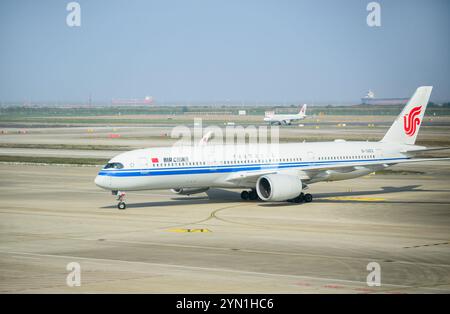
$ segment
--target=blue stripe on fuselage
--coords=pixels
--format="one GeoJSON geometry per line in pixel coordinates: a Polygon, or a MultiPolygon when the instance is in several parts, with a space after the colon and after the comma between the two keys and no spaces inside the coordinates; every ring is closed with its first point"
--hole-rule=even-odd
{"type": "Polygon", "coordinates": [[[329,161],[300,162],[296,163],[283,163],[261,164],[226,165],[216,166],[201,166],[189,167],[167,168],[128,169],[101,170],[98,174],[102,176],[125,177],[152,176],[177,175],[194,174],[223,173],[243,171],[252,171],[267,170],[291,168],[298,168],[317,165],[323,166],[324,165],[335,165],[344,163],[367,162],[371,162],[388,161],[409,159],[403,157],[401,158],[371,159],[372,160],[351,160],[329,161]]]}

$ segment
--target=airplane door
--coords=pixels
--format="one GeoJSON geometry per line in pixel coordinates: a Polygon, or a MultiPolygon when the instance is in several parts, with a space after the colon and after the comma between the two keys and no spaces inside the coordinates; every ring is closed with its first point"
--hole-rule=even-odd
{"type": "Polygon", "coordinates": [[[217,168],[218,163],[217,159],[217,155],[216,152],[213,147],[209,152],[208,157],[208,164],[210,167],[210,171],[214,172],[217,168]]]}
{"type": "Polygon", "coordinates": [[[146,175],[150,174],[149,173],[148,166],[149,168],[149,162],[148,158],[144,157],[140,157],[132,167],[132,168],[136,167],[137,169],[141,169],[141,174],[146,175]]]}
{"type": "Polygon", "coordinates": [[[210,171],[212,171],[213,172],[217,170],[218,162],[217,160],[213,159],[211,159],[209,164],[210,166],[210,171]]]}
{"type": "Polygon", "coordinates": [[[138,157],[138,165],[136,165],[137,167],[142,169],[143,168],[148,168],[148,158],[144,157],[140,157],[139,159],[138,157]]]}
{"type": "Polygon", "coordinates": [[[381,149],[376,149],[375,152],[375,156],[376,158],[380,158],[380,159],[384,157],[383,150],[381,149]]]}
{"type": "Polygon", "coordinates": [[[315,160],[315,156],[314,152],[310,152],[312,151],[308,152],[307,153],[307,158],[308,160],[306,161],[310,161],[313,162],[317,160],[315,160]]]}

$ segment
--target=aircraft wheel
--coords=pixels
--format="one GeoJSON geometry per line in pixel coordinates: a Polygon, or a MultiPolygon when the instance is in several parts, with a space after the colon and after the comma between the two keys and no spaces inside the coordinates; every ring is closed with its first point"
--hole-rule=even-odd
{"type": "Polygon", "coordinates": [[[119,202],[118,204],[118,208],[119,210],[123,210],[126,209],[126,205],[125,202],[119,202]]]}
{"type": "Polygon", "coordinates": [[[296,203],[300,203],[304,202],[304,193],[301,193],[300,195],[289,201],[296,203]]]}
{"type": "Polygon", "coordinates": [[[247,191],[243,191],[241,194],[241,199],[245,200],[249,200],[250,196],[249,194],[251,194],[247,191]]]}
{"type": "Polygon", "coordinates": [[[249,199],[252,200],[257,200],[258,198],[257,192],[254,190],[252,190],[249,194],[249,199]]]}
{"type": "Polygon", "coordinates": [[[308,202],[312,202],[313,198],[314,197],[310,194],[308,193],[304,195],[304,198],[305,202],[310,203],[308,202]]]}

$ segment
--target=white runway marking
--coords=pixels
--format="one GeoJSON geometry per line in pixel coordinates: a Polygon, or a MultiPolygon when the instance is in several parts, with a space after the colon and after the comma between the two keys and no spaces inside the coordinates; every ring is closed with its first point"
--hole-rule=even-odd
{"type": "MultiPolygon", "coordinates": [[[[337,279],[314,277],[310,276],[294,275],[267,273],[247,271],[218,268],[201,267],[171,264],[155,263],[151,262],[135,261],[131,261],[115,259],[110,259],[87,257],[82,257],[67,255],[59,255],[49,254],[33,253],[10,251],[0,251],[0,254],[6,254],[19,255],[43,257],[77,260],[97,261],[112,262],[116,262],[129,264],[144,265],[151,265],[163,267],[170,267],[184,269],[203,271],[224,272],[229,272],[241,274],[264,276],[268,276],[283,277],[297,279],[306,279],[324,281],[332,281],[355,284],[366,284],[365,282],[337,279]]],[[[412,286],[398,285],[394,285],[386,284],[386,286],[408,288],[412,286]]]]}
{"type": "MultiPolygon", "coordinates": [[[[326,278],[298,275],[293,275],[269,273],[258,272],[228,269],[192,266],[146,262],[138,261],[130,261],[114,259],[95,258],[85,257],[80,257],[68,255],[57,255],[49,254],[31,253],[11,251],[0,251],[0,254],[6,254],[30,256],[43,257],[77,260],[110,262],[122,263],[136,265],[150,265],[162,267],[168,267],[182,269],[201,271],[222,272],[233,273],[245,275],[289,278],[293,279],[297,279],[320,281],[329,283],[330,282],[337,282],[358,285],[362,285],[366,286],[366,282],[340,279],[326,278]]],[[[384,287],[403,288],[418,288],[415,286],[388,284],[383,284],[384,287]]],[[[440,289],[429,287],[419,287],[428,290],[440,290],[440,289]]],[[[379,292],[383,292],[381,289],[379,292]]]]}

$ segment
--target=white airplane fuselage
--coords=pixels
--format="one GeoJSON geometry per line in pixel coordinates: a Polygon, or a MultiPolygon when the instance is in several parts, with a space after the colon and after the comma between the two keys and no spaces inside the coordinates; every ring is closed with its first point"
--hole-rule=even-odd
{"type": "Polygon", "coordinates": [[[264,119],[265,122],[269,122],[271,124],[277,124],[281,125],[282,124],[289,125],[293,122],[305,119],[306,118],[306,114],[307,104],[304,104],[300,110],[300,112],[296,114],[278,114],[272,113],[265,116],[264,119]]]}
{"type": "Polygon", "coordinates": [[[272,116],[266,116],[264,119],[265,122],[269,122],[271,124],[276,124],[274,123],[280,124],[284,124],[288,125],[292,123],[293,122],[305,119],[306,115],[300,114],[276,114],[272,116]]]}
{"type": "Polygon", "coordinates": [[[431,150],[415,144],[419,129],[425,113],[432,87],[424,86],[418,88],[384,136],[379,142],[365,142],[336,140],[332,142],[234,145],[212,145],[208,142],[209,134],[205,135],[199,146],[181,146],[141,149],[123,153],[113,158],[97,175],[94,183],[105,189],[115,191],[120,201],[118,208],[123,210],[126,206],[123,201],[124,191],[164,189],[172,189],[175,193],[188,195],[206,191],[209,187],[236,188],[250,188],[251,192],[243,191],[240,196],[244,199],[260,199],[264,201],[281,201],[308,202],[312,201],[312,195],[303,193],[306,187],[313,183],[324,181],[333,181],[357,178],[399,163],[427,161],[431,159],[413,158],[417,152],[431,150]]]}
{"type": "MultiPolygon", "coordinates": [[[[119,163],[123,165],[123,169],[102,169],[95,180],[96,184],[106,189],[126,191],[135,190],[167,189],[203,187],[246,188],[253,188],[254,184],[234,179],[233,175],[244,171],[248,174],[262,172],[272,172],[289,174],[304,179],[305,184],[322,181],[331,181],[349,179],[362,176],[387,167],[379,163],[404,160],[408,157],[400,152],[405,149],[404,145],[399,145],[377,142],[337,142],[282,144],[268,144],[264,147],[255,148],[250,145],[224,146],[197,146],[189,148],[181,148],[167,147],[135,150],[121,154],[111,159],[110,163],[119,163]],[[320,172],[315,176],[306,173],[310,167],[325,166],[331,168],[335,166],[362,164],[366,165],[357,167],[350,171],[337,169],[320,172]],[[151,162],[156,158],[159,162],[151,162]]],[[[408,144],[408,149],[413,148],[408,144]]]]}

